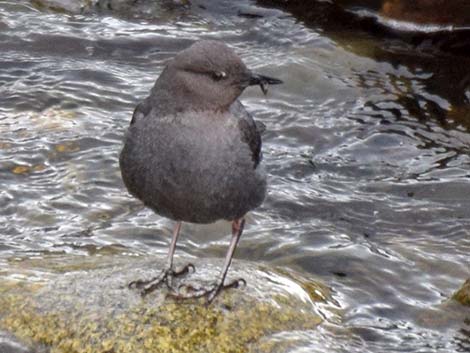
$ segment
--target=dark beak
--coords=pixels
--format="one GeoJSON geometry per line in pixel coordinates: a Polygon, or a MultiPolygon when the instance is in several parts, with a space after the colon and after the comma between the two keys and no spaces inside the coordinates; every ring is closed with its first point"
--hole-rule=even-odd
{"type": "Polygon", "coordinates": [[[281,84],[284,82],[278,79],[252,73],[250,76],[249,83],[250,87],[252,85],[259,85],[263,93],[266,94],[268,90],[267,91],[267,86],[270,85],[281,84]]]}

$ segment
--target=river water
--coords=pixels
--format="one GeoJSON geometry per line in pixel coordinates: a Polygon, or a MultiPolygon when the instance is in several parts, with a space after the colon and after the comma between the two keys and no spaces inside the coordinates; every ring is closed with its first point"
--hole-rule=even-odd
{"type": "MultiPolygon", "coordinates": [[[[247,226],[235,258],[293,269],[332,288],[334,300],[329,304],[338,312],[313,332],[305,332],[305,346],[297,352],[470,352],[469,311],[448,300],[470,275],[470,61],[468,56],[435,47],[442,42],[388,32],[371,32],[363,21],[336,23],[329,13],[317,13],[314,19],[296,18],[280,9],[264,9],[249,1],[194,2],[192,6],[170,6],[141,1],[133,7],[117,6],[80,13],[72,4],[59,12],[22,0],[0,2],[0,260],[15,256],[36,256],[47,253],[90,254],[107,247],[119,247],[129,254],[151,254],[165,256],[173,223],[155,215],[130,196],[121,182],[118,160],[124,133],[136,104],[145,97],[168,58],[198,39],[220,39],[232,46],[252,70],[282,79],[286,84],[271,87],[266,97],[256,88],[247,89],[241,98],[248,110],[268,127],[263,139],[264,162],[269,173],[269,194],[263,205],[249,215],[247,226]]],[[[183,257],[223,257],[230,237],[226,222],[208,226],[184,225],[177,252],[183,257]]],[[[376,12],[355,7],[349,14],[352,18],[376,12]]]]}

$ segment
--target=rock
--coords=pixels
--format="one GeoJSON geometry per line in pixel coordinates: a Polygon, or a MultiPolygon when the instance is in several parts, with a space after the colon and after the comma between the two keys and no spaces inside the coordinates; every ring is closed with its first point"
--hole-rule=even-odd
{"type": "Polygon", "coordinates": [[[61,13],[71,13],[75,14],[80,13],[92,13],[102,11],[112,11],[118,14],[124,15],[125,13],[132,15],[152,12],[152,10],[156,10],[157,14],[160,4],[164,1],[146,0],[137,1],[133,0],[31,0],[32,4],[40,10],[46,10],[61,13]]]}
{"type": "Polygon", "coordinates": [[[91,5],[91,0],[78,0],[80,1],[74,0],[31,0],[33,5],[40,9],[46,9],[51,10],[57,12],[62,12],[79,13],[85,8],[91,5]]]}
{"type": "MultiPolygon", "coordinates": [[[[289,271],[275,271],[251,263],[235,261],[229,274],[230,278],[244,277],[248,283],[247,287],[225,291],[208,307],[203,299],[179,302],[166,297],[167,290],[162,288],[143,299],[137,291],[128,289],[126,284],[135,279],[155,276],[162,264],[151,259],[112,255],[82,257],[57,256],[35,259],[22,259],[10,261],[10,267],[0,275],[0,328],[4,329],[35,348],[45,346],[53,353],[158,352],[260,352],[289,351],[288,346],[296,343],[290,341],[281,350],[277,340],[271,336],[277,333],[312,330],[322,321],[315,309],[315,301],[326,301],[328,294],[327,288],[289,271]]],[[[218,275],[222,261],[205,259],[195,263],[198,272],[187,275],[180,283],[207,283],[218,275]]]]}
{"type": "Polygon", "coordinates": [[[470,306],[470,279],[468,279],[463,285],[452,297],[455,300],[461,304],[466,306],[470,306]]]}
{"type": "Polygon", "coordinates": [[[460,26],[464,26],[470,23],[470,3],[466,0],[416,0],[412,1],[404,0],[384,0],[380,11],[382,15],[393,19],[421,24],[432,24],[460,26]]]}

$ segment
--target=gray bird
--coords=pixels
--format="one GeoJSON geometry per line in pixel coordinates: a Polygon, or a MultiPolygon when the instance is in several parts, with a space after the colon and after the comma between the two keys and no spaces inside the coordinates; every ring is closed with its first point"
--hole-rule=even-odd
{"type": "Polygon", "coordinates": [[[258,84],[265,94],[268,84],[281,84],[280,80],[252,73],[231,48],[219,41],[206,40],[197,42],[170,60],[152,88],[149,96],[137,105],[125,138],[125,143],[120,156],[120,166],[123,180],[129,192],[158,214],[176,221],[165,268],[159,276],[148,281],[139,280],[129,283],[130,287],[140,288],[144,296],[165,282],[176,298],[206,297],[210,303],[222,289],[237,286],[241,279],[228,284],[224,283],[235,249],[243,230],[245,214],[262,203],[266,193],[266,176],[261,164],[261,140],[259,128],[251,116],[237,99],[246,87],[258,84]],[[195,267],[190,264],[178,271],[173,268],[173,257],[182,222],[211,223],[222,219],[232,221],[232,237],[220,277],[213,285],[199,288],[188,286],[184,294],[173,288],[172,278],[186,273],[195,267]]]}

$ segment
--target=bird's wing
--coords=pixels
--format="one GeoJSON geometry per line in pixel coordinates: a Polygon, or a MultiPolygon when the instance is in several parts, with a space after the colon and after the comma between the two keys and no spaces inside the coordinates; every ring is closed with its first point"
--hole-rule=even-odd
{"type": "MultiPolygon", "coordinates": [[[[247,143],[251,151],[252,155],[252,159],[254,163],[254,168],[256,168],[262,159],[262,155],[261,148],[262,145],[261,136],[258,126],[258,122],[255,122],[253,118],[246,110],[242,104],[237,100],[230,106],[230,112],[238,118],[238,125],[243,142],[247,143]]],[[[261,126],[265,128],[264,124],[261,123],[261,126]]]]}

